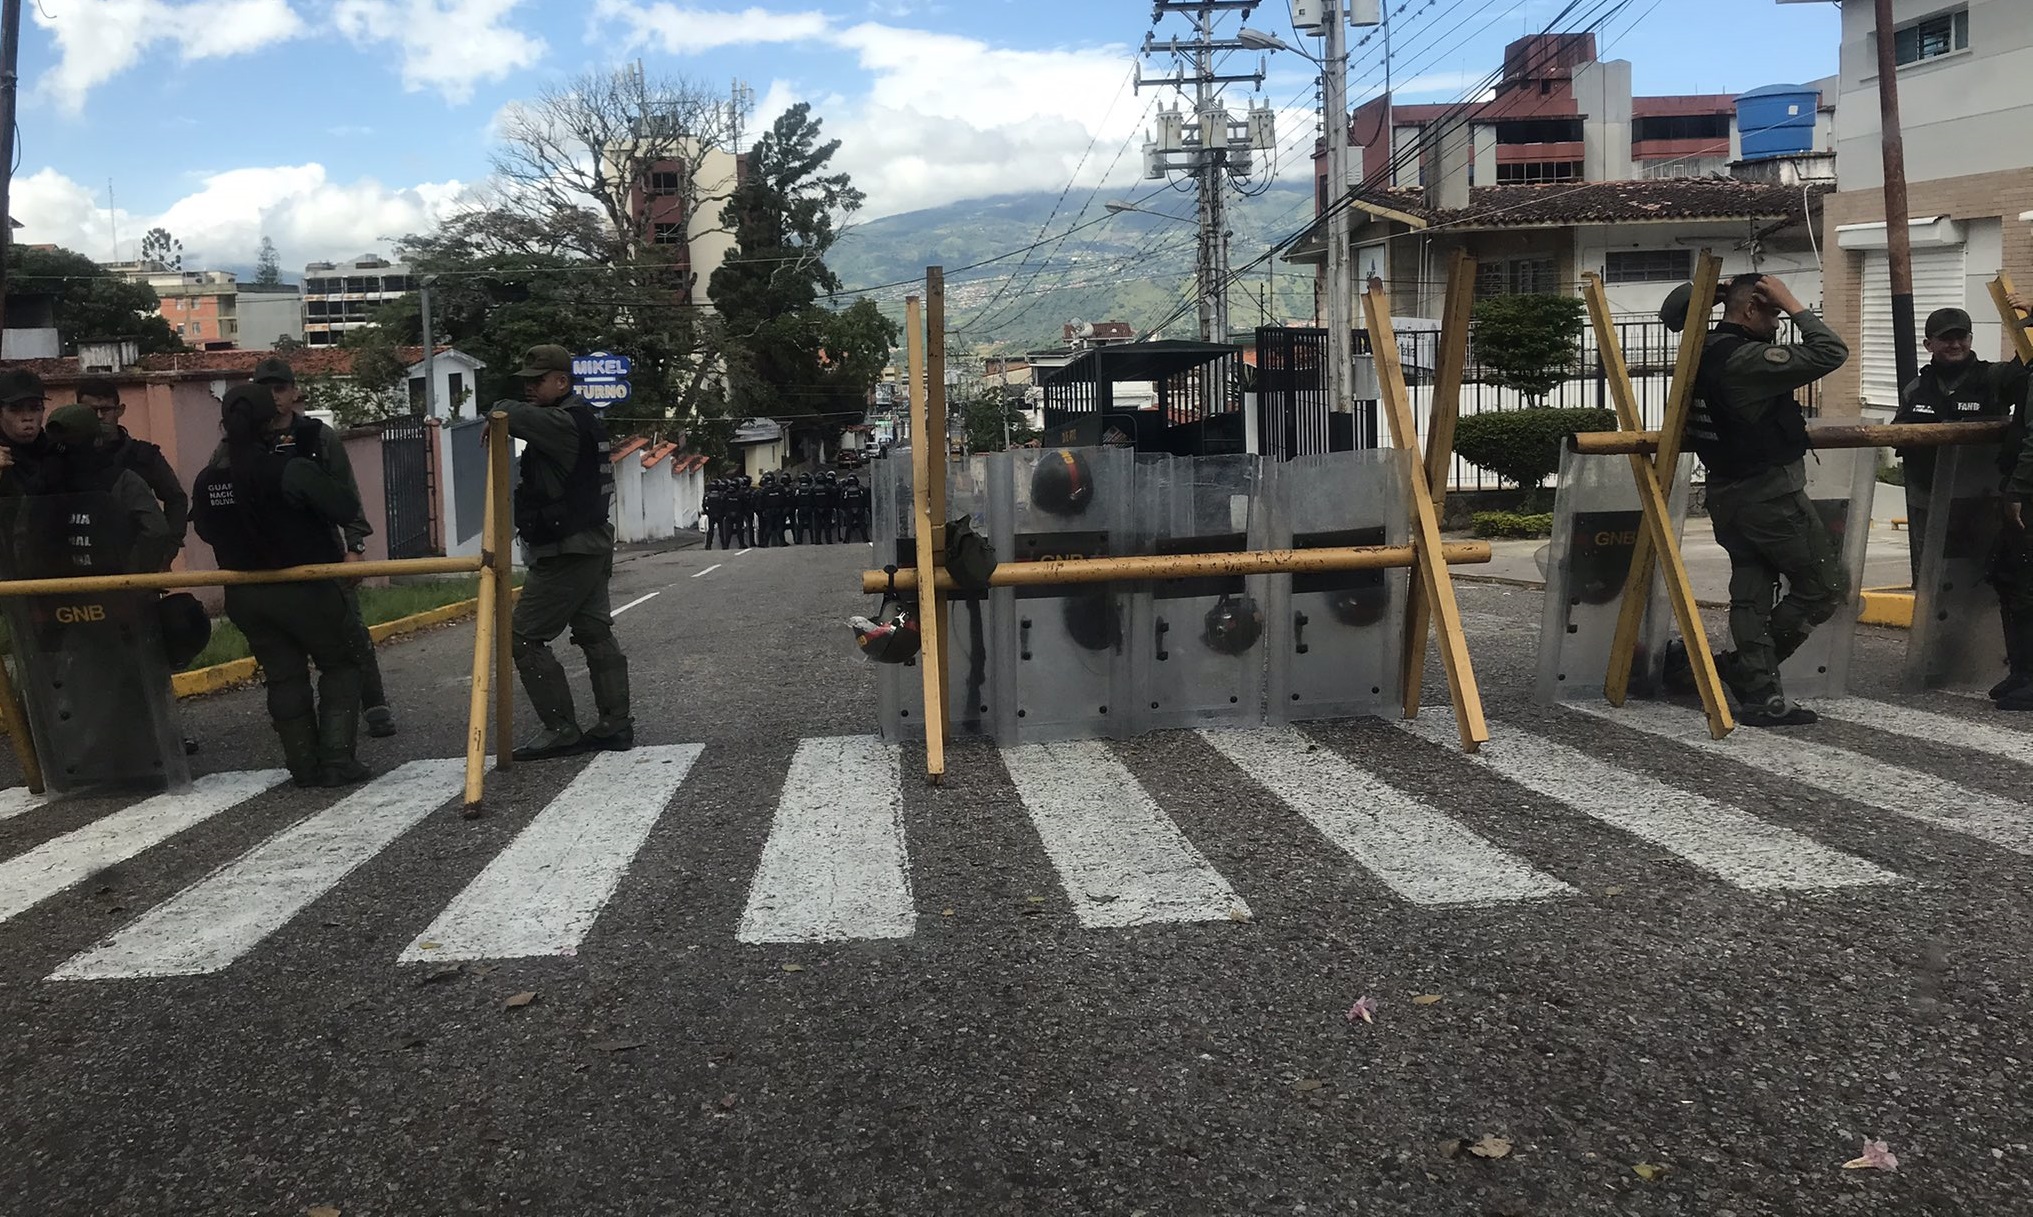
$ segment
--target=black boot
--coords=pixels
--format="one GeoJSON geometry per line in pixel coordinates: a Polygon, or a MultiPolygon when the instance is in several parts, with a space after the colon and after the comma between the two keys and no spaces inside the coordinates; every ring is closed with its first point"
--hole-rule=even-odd
{"type": "Polygon", "coordinates": [[[321,764],[319,754],[319,727],[315,716],[306,715],[301,717],[274,721],[273,725],[281,743],[287,767],[296,786],[303,787],[315,787],[321,783],[321,764]]]}
{"type": "Polygon", "coordinates": [[[630,692],[627,661],[617,641],[611,637],[583,648],[599,716],[598,722],[585,733],[585,744],[591,748],[609,751],[627,751],[633,747],[633,721],[630,710],[630,692]]]}
{"type": "Polygon", "coordinates": [[[361,679],[358,671],[340,670],[320,674],[318,724],[318,752],[320,763],[320,786],[334,787],[356,784],[371,776],[369,769],[357,759],[356,752],[360,710],[361,679]]]}
{"type": "Polygon", "coordinates": [[[572,695],[563,669],[547,644],[523,644],[518,640],[515,658],[525,690],[543,728],[540,734],[512,750],[512,759],[519,761],[533,761],[573,755],[586,750],[584,739],[576,724],[572,695]]]}

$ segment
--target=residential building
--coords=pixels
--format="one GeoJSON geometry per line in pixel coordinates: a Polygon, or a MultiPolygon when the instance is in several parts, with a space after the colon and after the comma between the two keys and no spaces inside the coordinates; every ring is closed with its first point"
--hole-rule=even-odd
{"type": "Polygon", "coordinates": [[[658,134],[656,143],[669,145],[670,154],[643,160],[640,144],[609,149],[609,171],[623,178],[633,173],[637,178],[629,199],[630,216],[645,240],[652,245],[670,248],[678,266],[690,275],[688,303],[710,309],[710,278],[737,245],[731,226],[722,221],[722,211],[746,172],[746,156],[684,134],[658,134]]]}
{"type": "Polygon", "coordinates": [[[187,346],[197,349],[221,349],[238,345],[239,335],[237,276],[230,272],[178,270],[153,261],[107,264],[105,268],[127,280],[148,284],[160,300],[155,314],[163,317],[187,346]]]}
{"type": "Polygon", "coordinates": [[[348,332],[373,324],[374,313],[384,304],[417,290],[417,280],[408,267],[374,255],[363,255],[344,263],[314,262],[305,266],[302,289],[303,313],[303,340],[312,347],[337,346],[348,332]]]}
{"type": "MultiPolygon", "coordinates": [[[[2005,341],[1986,284],[2002,267],[2024,282],[2033,280],[2033,231],[2020,221],[2033,212],[2033,165],[2026,134],[2033,122],[2033,8],[2023,0],[1894,0],[1894,41],[1908,186],[1916,322],[1940,307],[1964,307],[1977,323],[1976,347],[1986,357],[2005,354],[2005,341]]],[[[1825,199],[1823,229],[1829,265],[1825,295],[1828,322],[1851,340],[1857,357],[1826,382],[1825,409],[1883,418],[1897,406],[1896,349],[1892,333],[1874,3],[1842,0],[1836,161],[1840,189],[1825,199]]]]}
{"type": "Polygon", "coordinates": [[[261,349],[273,348],[283,339],[299,342],[304,341],[303,295],[300,286],[287,284],[265,285],[243,283],[239,285],[238,310],[240,345],[261,349]]]}
{"type": "Polygon", "coordinates": [[[1070,350],[1076,351],[1136,342],[1136,328],[1129,323],[1114,321],[1092,323],[1081,321],[1074,321],[1063,326],[1063,341],[1070,350]]]}

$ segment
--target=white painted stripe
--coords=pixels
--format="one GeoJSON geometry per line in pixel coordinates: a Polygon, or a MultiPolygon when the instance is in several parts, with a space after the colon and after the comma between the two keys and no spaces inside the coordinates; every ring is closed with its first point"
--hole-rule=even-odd
{"type": "MultiPolygon", "coordinates": [[[[1645,775],[1616,767],[1549,739],[1493,724],[1489,741],[1468,760],[1524,787],[1679,856],[1695,866],[1739,886],[1759,890],[1819,890],[1899,881],[1899,877],[1862,859],[1822,845],[1794,831],[1763,821],[1740,809],[1672,787],[1645,775]]],[[[1416,736],[1446,747],[1459,740],[1452,714],[1442,712],[1399,725],[1416,736]]]]}
{"type": "Polygon", "coordinates": [[[289,777],[283,769],[206,775],[195,780],[188,790],[156,795],[54,839],[0,865],[0,922],[6,921],[55,894],[109,866],[117,864],[271,788],[289,777]]]}
{"type": "Polygon", "coordinates": [[[611,616],[618,616],[662,594],[658,591],[650,593],[617,608],[612,611],[611,616]]]}
{"type": "Polygon", "coordinates": [[[1965,718],[1924,711],[1863,698],[1814,699],[1812,708],[1823,715],[1902,736],[1971,749],[2019,764],[2033,766],[2033,734],[1985,724],[1965,718]]]}
{"type": "Polygon", "coordinates": [[[1980,839],[2020,854],[2033,854],[2033,809],[1962,785],[1930,773],[1886,763],[1858,752],[1807,741],[1798,730],[1774,731],[1740,727],[1724,740],[1712,740],[1700,714],[1668,705],[1631,703],[1620,709],[1573,702],[1565,707],[1740,763],[1774,776],[1799,783],[1874,809],[1980,839]]]}
{"type": "Polygon", "coordinates": [[[1397,790],[1325,746],[1317,746],[1293,727],[1235,731],[1203,730],[1203,738],[1399,895],[1420,905],[1481,904],[1552,897],[1573,892],[1569,886],[1498,847],[1425,802],[1397,790]]]}
{"type": "Polygon", "coordinates": [[[95,947],[71,959],[51,974],[52,981],[206,974],[223,969],[269,936],[458,792],[464,777],[460,760],[418,760],[406,764],[364,786],[337,803],[287,829],[154,908],[95,947]]]}
{"type": "Polygon", "coordinates": [[[716,570],[721,569],[724,564],[720,563],[716,563],[694,574],[691,578],[695,579],[709,575],[716,570]]]}
{"type": "Polygon", "coordinates": [[[752,550],[750,549],[746,548],[737,552],[735,556],[737,557],[744,556],[752,550]]]}
{"type": "Polygon", "coordinates": [[[523,830],[399,957],[404,962],[439,959],[500,959],[575,953],[671,798],[704,749],[698,743],[598,754],[559,796],[523,830]]]}
{"type": "Polygon", "coordinates": [[[744,943],[801,942],[910,937],[916,920],[903,827],[899,750],[872,736],[802,739],[793,757],[736,937],[744,943]]]}
{"type": "Polygon", "coordinates": [[[32,793],[25,786],[10,788],[0,792],[0,820],[6,820],[36,809],[48,803],[49,796],[32,793]]]}
{"type": "Polygon", "coordinates": [[[1110,928],[1165,922],[1227,921],[1247,917],[1250,909],[1103,742],[1085,741],[1006,748],[1002,754],[1008,771],[1083,927],[1110,928]]]}

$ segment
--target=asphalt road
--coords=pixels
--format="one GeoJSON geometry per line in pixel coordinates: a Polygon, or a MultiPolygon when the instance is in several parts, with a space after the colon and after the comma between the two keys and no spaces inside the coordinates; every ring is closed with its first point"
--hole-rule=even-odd
{"type": "Polygon", "coordinates": [[[874,680],[844,629],[866,547],[627,555],[616,574],[619,632],[632,659],[640,727],[633,767],[571,759],[490,776],[488,819],[462,821],[445,759],[460,754],[471,633],[453,626],[383,651],[403,733],[362,747],[382,779],[359,792],[304,792],[244,776],[280,763],[255,689],[185,704],[209,792],[134,811],[135,799],[0,804],[0,1214],[796,1213],[1987,1214],[2033,1211],[2032,1000],[2027,990],[2032,734],[1977,701],[1894,691],[1902,635],[1866,631],[1855,671],[1863,698],[1809,730],[1701,747],[1685,709],[1597,716],[1529,701],[1538,593],[1493,585],[1462,588],[1496,739],[1477,763],[1445,745],[1450,723],[1364,720],[1235,737],[1179,732],[1042,754],[958,744],[943,789],[914,778],[922,752],[873,747],[874,680]],[[1899,1156],[1897,1171],[1842,1169],[1879,1137],[1899,1156]]]}

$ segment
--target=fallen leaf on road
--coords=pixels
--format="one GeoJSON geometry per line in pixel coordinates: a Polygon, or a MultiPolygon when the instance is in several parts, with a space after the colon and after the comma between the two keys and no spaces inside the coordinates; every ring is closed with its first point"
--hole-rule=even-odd
{"type": "Polygon", "coordinates": [[[1247,922],[1251,920],[1251,914],[1245,909],[1238,907],[1231,907],[1228,911],[1228,915],[1231,920],[1239,922],[1247,922]]]}
{"type": "Polygon", "coordinates": [[[514,1009],[524,1007],[534,1001],[537,995],[532,991],[524,991],[513,995],[507,998],[504,1003],[504,1009],[514,1009]]]}
{"type": "Polygon", "coordinates": [[[341,1217],[341,1210],[332,1206],[313,1206],[306,1211],[305,1217],[341,1217]]]}
{"type": "Polygon", "coordinates": [[[1415,996],[1411,999],[1413,1004],[1425,1006],[1439,1003],[1443,1000],[1440,994],[1421,994],[1415,996]]]}
{"type": "Polygon", "coordinates": [[[597,1051],[613,1053],[628,1051],[644,1046],[647,1041],[637,1040],[617,1040],[597,1041],[590,1046],[597,1051]]]}
{"type": "Polygon", "coordinates": [[[1294,1083],[1294,1090],[1301,1092],[1309,1092],[1321,1089],[1325,1083],[1318,1078],[1302,1078],[1294,1083]]]}
{"type": "Polygon", "coordinates": [[[1634,1172],[1641,1178],[1649,1182],[1657,1181],[1669,1172],[1670,1168],[1664,1165],[1648,1163],[1638,1163],[1633,1168],[1634,1172]]]}
{"type": "Polygon", "coordinates": [[[1045,897],[1041,895],[1033,895],[1026,898],[1030,904],[1043,904],[1045,901],[1045,897]]]}
{"type": "Polygon", "coordinates": [[[1613,897],[1620,896],[1626,890],[1621,886],[1614,885],[1604,888],[1604,895],[1608,897],[1613,897]]]}
{"type": "Polygon", "coordinates": [[[1466,1142],[1459,1138],[1452,1138],[1447,1140],[1440,1142],[1437,1148],[1441,1156],[1448,1158],[1458,1158],[1466,1147],[1466,1142]]]}
{"type": "Polygon", "coordinates": [[[1358,1018],[1366,1024],[1374,1024],[1373,1013],[1376,1007],[1374,999],[1366,995],[1357,1000],[1351,1007],[1346,1016],[1347,1022],[1354,1023],[1358,1018]]]}
{"type": "Polygon", "coordinates": [[[418,944],[418,949],[423,950],[435,950],[440,949],[442,944],[436,941],[425,941],[418,944]]]}
{"type": "Polygon", "coordinates": [[[956,911],[952,908],[944,908],[941,913],[941,917],[953,917],[956,911]]]}
{"type": "Polygon", "coordinates": [[[1898,1166],[1898,1158],[1889,1148],[1888,1144],[1883,1140],[1867,1141],[1863,1142],[1862,1155],[1843,1164],[1843,1169],[1877,1169],[1889,1171],[1896,1170],[1898,1166]]]}
{"type": "Polygon", "coordinates": [[[798,973],[806,970],[805,965],[794,963],[782,964],[782,971],[789,973],[798,973]]]}
{"type": "Polygon", "coordinates": [[[1488,1135],[1469,1146],[1470,1152],[1479,1157],[1487,1159],[1500,1159],[1509,1155],[1512,1149],[1511,1142],[1493,1135],[1488,1135]]]}

